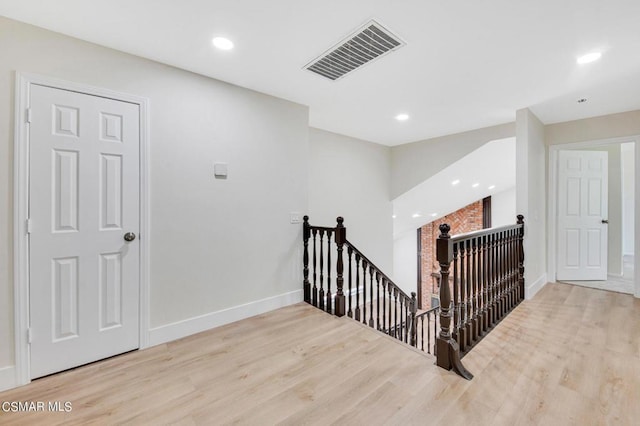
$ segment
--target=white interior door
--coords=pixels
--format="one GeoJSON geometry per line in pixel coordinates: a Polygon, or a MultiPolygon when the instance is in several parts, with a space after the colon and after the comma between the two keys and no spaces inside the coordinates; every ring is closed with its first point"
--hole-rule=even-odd
{"type": "Polygon", "coordinates": [[[30,95],[31,122],[29,131],[30,171],[29,205],[30,225],[30,287],[31,377],[35,378],[139,348],[139,240],[125,241],[124,234],[128,232],[139,234],[139,106],[131,103],[32,84],[30,95]]]}
{"type": "Polygon", "coordinates": [[[558,190],[558,257],[557,280],[607,280],[607,244],[608,184],[608,152],[594,151],[575,151],[559,151],[558,190]]]}

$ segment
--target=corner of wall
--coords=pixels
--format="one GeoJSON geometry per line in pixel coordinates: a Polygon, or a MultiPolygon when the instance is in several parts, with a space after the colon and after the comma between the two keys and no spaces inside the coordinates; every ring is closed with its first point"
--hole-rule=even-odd
{"type": "Polygon", "coordinates": [[[17,387],[17,383],[16,376],[15,366],[9,366],[7,367],[0,368],[0,392],[17,387]]]}
{"type": "Polygon", "coordinates": [[[525,299],[528,300],[532,299],[547,283],[547,274],[545,273],[540,276],[540,277],[530,284],[525,286],[525,299]]]}

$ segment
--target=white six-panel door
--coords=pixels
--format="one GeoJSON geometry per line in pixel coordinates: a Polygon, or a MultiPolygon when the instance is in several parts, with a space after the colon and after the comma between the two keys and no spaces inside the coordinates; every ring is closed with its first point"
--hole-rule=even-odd
{"type": "Polygon", "coordinates": [[[595,151],[559,151],[558,188],[558,255],[557,280],[607,280],[607,255],[608,175],[608,159],[607,152],[595,151]]]}
{"type": "Polygon", "coordinates": [[[139,346],[139,240],[125,241],[124,234],[128,232],[139,234],[139,106],[130,103],[38,85],[31,85],[30,102],[31,117],[30,132],[30,186],[29,190],[30,242],[29,293],[31,341],[31,377],[35,378],[135,349],[139,346]]]}

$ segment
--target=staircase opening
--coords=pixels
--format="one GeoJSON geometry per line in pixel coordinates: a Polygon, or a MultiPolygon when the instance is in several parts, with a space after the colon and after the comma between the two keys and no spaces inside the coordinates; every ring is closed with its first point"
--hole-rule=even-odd
{"type": "Polygon", "coordinates": [[[337,225],[333,227],[310,225],[308,216],[304,216],[303,231],[303,287],[304,301],[328,313],[341,317],[346,316],[409,345],[435,355],[437,365],[448,370],[452,370],[468,380],[474,376],[462,365],[461,359],[512,310],[524,299],[524,217],[519,215],[515,224],[450,236],[450,226],[444,223],[439,226],[440,233],[436,242],[435,257],[439,265],[440,283],[439,298],[440,305],[425,311],[418,309],[416,292],[406,293],[347,238],[347,231],[342,217],[337,217],[337,225]]]}

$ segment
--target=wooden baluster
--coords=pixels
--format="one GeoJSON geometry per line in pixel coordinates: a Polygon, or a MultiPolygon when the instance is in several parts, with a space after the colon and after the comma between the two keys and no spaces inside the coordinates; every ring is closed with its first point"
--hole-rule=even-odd
{"type": "Polygon", "coordinates": [[[324,247],[323,245],[324,231],[322,228],[319,232],[320,238],[319,242],[320,250],[320,265],[319,263],[320,271],[320,286],[318,298],[319,303],[318,307],[324,311],[325,305],[325,298],[324,283],[323,285],[324,279],[324,247]]]}
{"type": "Polygon", "coordinates": [[[389,307],[389,311],[387,317],[387,322],[389,323],[387,328],[387,332],[391,337],[391,321],[393,317],[391,313],[391,304],[393,301],[393,290],[390,282],[387,286],[387,291],[389,294],[389,304],[388,302],[389,307]]]}
{"type": "MultiPolygon", "coordinates": [[[[439,310],[436,309],[433,313],[433,339],[435,340],[438,335],[438,326],[439,310]]],[[[436,344],[434,341],[433,346],[433,353],[435,356],[436,352],[436,344]]]]}
{"type": "Polygon", "coordinates": [[[377,273],[377,269],[376,271],[373,266],[374,265],[370,265],[370,304],[369,315],[370,313],[369,321],[368,325],[372,328],[374,328],[374,322],[373,318],[374,312],[374,302],[373,298],[374,294],[373,288],[374,274],[374,269],[376,273],[377,273]]]}
{"type": "Polygon", "coordinates": [[[409,343],[409,332],[410,334],[409,325],[410,300],[404,297],[403,296],[404,302],[404,312],[402,325],[403,325],[404,338],[403,339],[405,343],[409,343]]]}
{"type": "Polygon", "coordinates": [[[398,292],[397,288],[394,287],[393,291],[394,293],[394,318],[393,337],[397,338],[398,332],[398,292]]]}
{"type": "MultiPolygon", "coordinates": [[[[421,343],[421,347],[422,351],[425,351],[424,338],[424,323],[425,315],[422,315],[420,318],[421,323],[420,327],[421,343]]],[[[430,353],[429,350],[429,322],[427,322],[427,331],[428,335],[427,348],[427,352],[430,353]]],[[[429,318],[429,314],[427,314],[427,319],[429,318]]]]}
{"type": "Polygon", "coordinates": [[[335,241],[337,248],[337,264],[336,271],[337,275],[336,282],[337,287],[335,299],[335,316],[341,317],[345,315],[345,305],[346,301],[343,289],[344,283],[343,271],[344,267],[343,262],[343,248],[346,241],[346,229],[343,224],[344,220],[342,217],[337,217],[337,226],[335,232],[335,241]]]}
{"type": "Polygon", "coordinates": [[[502,317],[506,316],[507,308],[507,291],[506,266],[507,268],[506,259],[507,258],[506,251],[507,244],[506,241],[506,232],[502,231],[501,234],[501,262],[502,266],[501,271],[501,289],[502,313],[502,317]]]}
{"type": "Polygon", "coordinates": [[[359,321],[360,319],[360,304],[359,299],[360,285],[360,262],[361,258],[359,254],[356,253],[356,266],[355,264],[356,272],[356,279],[355,283],[356,297],[355,320],[359,321]]]}
{"type": "Polygon", "coordinates": [[[416,320],[417,306],[417,296],[416,292],[411,292],[410,316],[410,342],[411,346],[417,347],[417,324],[416,320]]]}
{"type": "Polygon", "coordinates": [[[489,234],[487,237],[487,277],[488,295],[489,299],[487,307],[489,311],[489,322],[488,327],[491,328],[495,323],[495,300],[493,296],[493,234],[489,234]]]}
{"type": "Polygon", "coordinates": [[[491,321],[492,321],[492,326],[496,324],[498,316],[497,311],[498,311],[497,294],[497,255],[496,257],[497,249],[497,234],[492,234],[491,237],[491,253],[490,253],[492,265],[491,274],[491,283],[492,307],[493,309],[491,321]]]}
{"type": "Polygon", "coordinates": [[[313,241],[313,279],[312,300],[312,304],[318,308],[318,290],[316,281],[317,279],[317,258],[316,249],[317,229],[312,229],[313,241]]]}
{"type": "Polygon", "coordinates": [[[348,288],[348,310],[347,315],[353,319],[352,302],[352,296],[353,298],[352,291],[352,258],[353,250],[351,246],[348,246],[348,288]]]}
{"type": "Polygon", "coordinates": [[[517,222],[520,226],[518,236],[518,282],[520,294],[520,300],[524,300],[525,296],[524,267],[524,249],[523,245],[524,233],[524,215],[517,215],[517,222]]]}
{"type": "Polygon", "coordinates": [[[377,330],[381,330],[380,319],[380,283],[381,277],[379,272],[377,272],[376,275],[376,296],[377,294],[376,301],[376,328],[377,330]]]}
{"type": "Polygon", "coordinates": [[[504,312],[503,317],[509,310],[509,277],[508,273],[509,269],[508,257],[509,238],[508,231],[504,231],[504,236],[503,251],[503,259],[504,267],[503,265],[504,275],[504,286],[503,284],[504,290],[503,296],[504,304],[504,312]]]}
{"type": "Polygon", "coordinates": [[[449,285],[449,270],[453,255],[452,245],[450,239],[449,233],[450,227],[446,224],[442,224],[439,228],[441,233],[437,240],[436,249],[436,257],[440,266],[441,281],[440,292],[440,333],[436,340],[436,351],[437,365],[447,370],[453,369],[463,377],[470,380],[473,376],[463,365],[460,359],[460,350],[456,341],[452,339],[450,328],[451,326],[451,297],[449,285]]]}
{"type": "Polygon", "coordinates": [[[452,338],[460,343],[460,338],[461,318],[459,294],[460,280],[458,268],[459,260],[459,243],[453,243],[453,298],[451,302],[453,317],[452,338]]]}
{"type": "Polygon", "coordinates": [[[487,248],[488,240],[488,236],[482,236],[482,260],[483,266],[482,270],[483,292],[483,333],[486,333],[489,327],[489,276],[488,269],[489,265],[488,260],[488,252],[487,248]]]}
{"type": "Polygon", "coordinates": [[[497,244],[496,251],[497,255],[498,277],[498,321],[502,319],[503,306],[502,299],[502,270],[503,266],[502,247],[502,232],[498,232],[497,237],[497,244]]]}
{"type": "Polygon", "coordinates": [[[478,336],[481,337],[484,333],[484,300],[483,289],[484,285],[483,276],[483,268],[482,237],[478,237],[475,241],[476,242],[477,258],[477,286],[478,308],[477,312],[478,324],[478,336]]]}
{"type": "Polygon", "coordinates": [[[399,295],[400,308],[399,317],[398,330],[398,334],[397,338],[401,341],[404,341],[404,325],[405,321],[404,310],[404,303],[405,301],[403,296],[399,295]]]}
{"type": "Polygon", "coordinates": [[[332,308],[331,280],[331,272],[332,268],[331,259],[331,239],[333,232],[332,230],[327,230],[327,282],[326,301],[326,305],[325,309],[327,313],[332,313],[333,309],[332,308]]]}
{"type": "Polygon", "coordinates": [[[469,242],[471,245],[471,257],[472,261],[471,266],[471,275],[472,279],[471,286],[471,290],[473,293],[472,300],[473,304],[471,328],[472,328],[471,339],[475,342],[478,338],[479,333],[478,332],[480,319],[478,316],[479,303],[478,296],[478,247],[476,239],[472,238],[469,242]]]}
{"type": "Polygon", "coordinates": [[[387,332],[387,309],[388,301],[386,295],[387,294],[386,289],[387,287],[386,280],[383,276],[382,281],[382,303],[383,307],[382,316],[382,326],[381,330],[385,332],[387,332]]]}
{"type": "Polygon", "coordinates": [[[310,226],[308,222],[309,217],[305,215],[303,218],[303,297],[305,302],[311,303],[311,288],[309,280],[309,260],[308,243],[310,236],[310,226]]]}
{"type": "Polygon", "coordinates": [[[509,233],[508,259],[509,290],[509,310],[513,309],[515,305],[515,293],[514,295],[515,286],[514,261],[513,254],[515,250],[515,230],[510,230],[509,233]]]}
{"type": "Polygon", "coordinates": [[[473,308],[472,302],[473,300],[473,289],[472,284],[473,278],[471,273],[472,255],[471,240],[466,240],[466,273],[467,302],[466,306],[467,310],[465,318],[466,318],[466,347],[463,351],[468,351],[473,341],[473,336],[472,332],[473,324],[472,320],[473,308]]]}
{"type": "Polygon", "coordinates": [[[519,230],[516,228],[514,231],[513,257],[514,281],[514,301],[515,305],[518,305],[520,301],[520,295],[518,279],[518,238],[519,230]]]}
{"type": "Polygon", "coordinates": [[[366,278],[368,264],[363,257],[362,262],[363,273],[362,286],[363,290],[362,312],[362,321],[365,325],[367,322],[367,276],[366,278]]]}
{"type": "Polygon", "coordinates": [[[467,279],[465,271],[466,256],[465,255],[466,251],[465,242],[461,241],[459,244],[460,266],[460,325],[458,342],[460,346],[460,351],[465,351],[466,347],[467,337],[466,326],[467,320],[466,311],[466,279],[467,279]]]}
{"type": "Polygon", "coordinates": [[[504,232],[500,232],[500,247],[499,251],[500,261],[500,305],[501,303],[500,317],[503,318],[506,310],[505,301],[505,250],[505,239],[504,232]]]}

